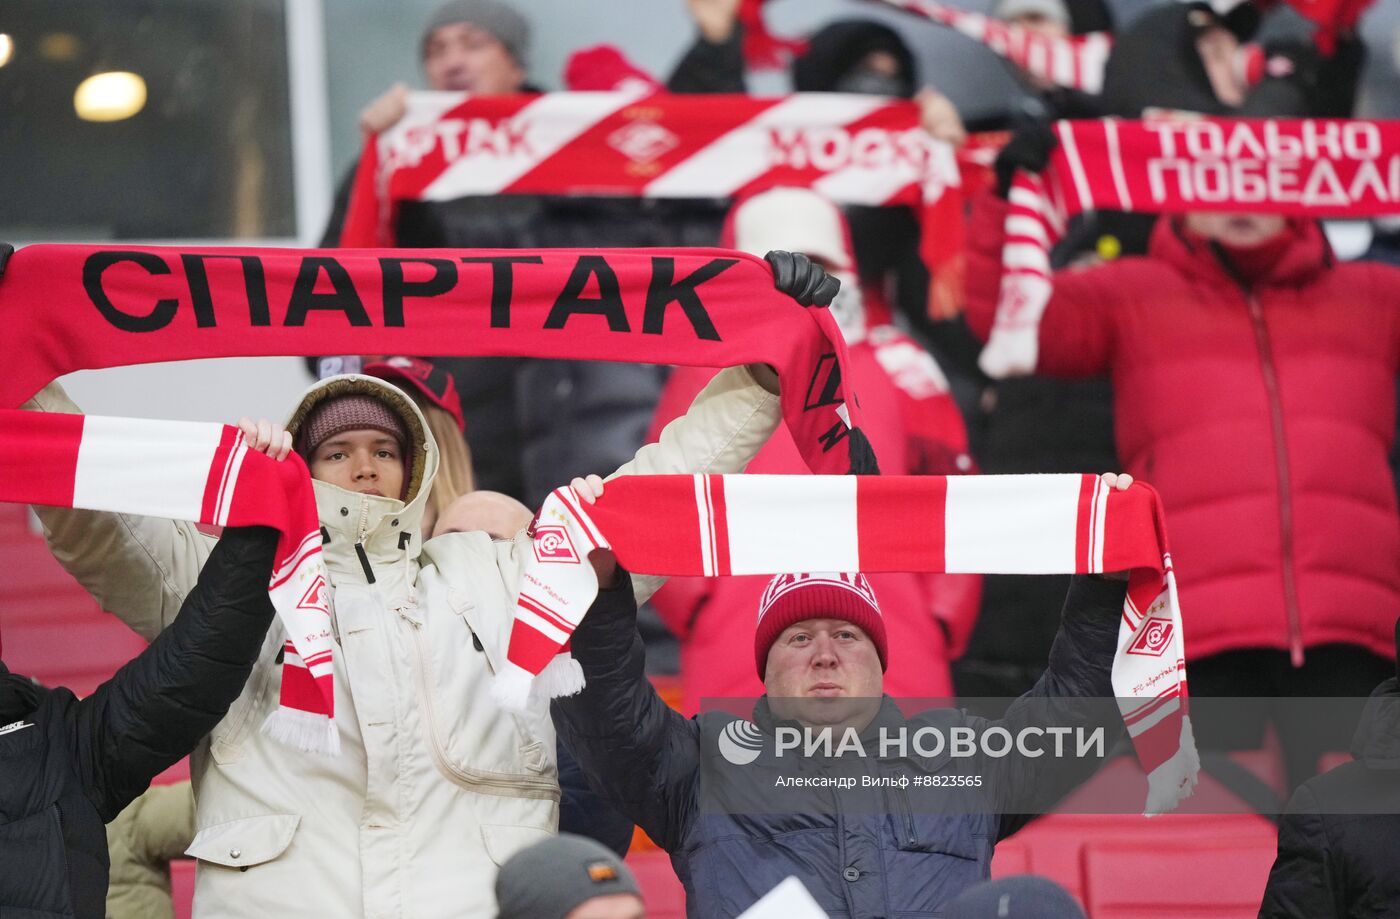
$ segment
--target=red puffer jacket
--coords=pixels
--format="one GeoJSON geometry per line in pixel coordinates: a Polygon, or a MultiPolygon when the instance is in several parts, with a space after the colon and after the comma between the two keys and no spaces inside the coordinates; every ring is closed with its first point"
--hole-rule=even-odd
{"type": "MultiPolygon", "coordinates": [[[[1184,232],[1178,220],[1163,218],[1154,230],[1148,254],[1080,271],[1060,271],[1041,325],[1039,372],[1054,376],[1109,375],[1114,383],[1117,448],[1126,470],[1155,486],[1163,496],[1180,590],[1188,660],[1238,648],[1289,649],[1297,666],[1306,647],[1339,642],[1364,646],[1381,656],[1393,654],[1393,625],[1400,611],[1400,520],[1386,456],[1395,436],[1395,379],[1400,358],[1400,270],[1372,263],[1336,263],[1316,224],[1292,223],[1274,261],[1259,268],[1252,283],[1238,282],[1212,244],[1184,232]]],[[[974,219],[969,268],[968,319],[979,337],[989,334],[997,294],[1004,204],[987,194],[974,219]]]]}

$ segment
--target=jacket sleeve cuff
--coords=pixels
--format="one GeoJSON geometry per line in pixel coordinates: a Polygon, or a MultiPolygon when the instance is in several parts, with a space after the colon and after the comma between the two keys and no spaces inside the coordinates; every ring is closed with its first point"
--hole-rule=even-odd
{"type": "Polygon", "coordinates": [[[1072,579],[1063,609],[1061,625],[1050,651],[1048,669],[1080,687],[1077,695],[1111,696],[1113,692],[1111,682],[1112,662],[1117,649],[1118,630],[1127,590],[1127,582],[1109,581],[1078,574],[1072,579]]]}
{"type": "Polygon", "coordinates": [[[52,412],[70,414],[81,414],[81,410],[73,401],[57,381],[52,381],[21,406],[24,410],[52,412]]]}
{"type": "Polygon", "coordinates": [[[625,657],[637,632],[637,604],[631,576],[621,571],[622,576],[615,586],[600,589],[596,598],[570,639],[571,652],[586,672],[594,668],[617,663],[625,657]]]}

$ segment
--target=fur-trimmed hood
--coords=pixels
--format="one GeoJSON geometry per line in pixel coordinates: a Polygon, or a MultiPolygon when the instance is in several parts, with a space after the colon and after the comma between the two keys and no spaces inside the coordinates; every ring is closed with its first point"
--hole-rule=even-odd
{"type": "Polygon", "coordinates": [[[294,438],[314,408],[328,399],[354,394],[371,396],[384,402],[400,417],[412,441],[412,467],[408,472],[406,500],[355,493],[320,480],[313,480],[327,558],[337,581],[344,571],[359,572],[369,581],[371,573],[366,566],[405,564],[404,552],[410,562],[417,559],[425,535],[420,531],[427,498],[440,463],[437,445],[420,410],[402,390],[383,380],[359,374],[347,374],[326,378],[307,389],[285,424],[294,438]]]}

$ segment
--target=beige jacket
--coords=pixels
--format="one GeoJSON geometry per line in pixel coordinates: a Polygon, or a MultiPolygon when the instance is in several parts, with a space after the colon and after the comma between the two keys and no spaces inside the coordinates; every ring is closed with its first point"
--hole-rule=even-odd
{"type": "Polygon", "coordinates": [[[153,786],[129,805],[106,828],[110,862],[109,886],[106,901],[106,919],[174,919],[170,862],[184,853],[195,835],[194,802],[190,782],[153,786]]]}
{"type": "MultiPolygon", "coordinates": [[[[495,542],[484,533],[451,533],[421,544],[418,526],[437,461],[436,448],[413,405],[382,381],[354,377],[356,386],[382,386],[405,404],[405,416],[424,439],[407,504],[314,482],[333,587],[336,710],[343,752],[336,758],[302,754],[272,740],[259,729],[278,701],[283,630],[274,625],[244,692],[192,759],[198,831],[187,853],[198,859],[195,916],[263,918],[288,915],[368,917],[492,916],[494,871],[513,852],[556,831],[559,799],[553,728],[546,704],[538,704],[522,716],[501,711],[490,698],[489,680],[505,658],[518,577],[531,547],[526,535],[495,542]]],[[[56,558],[108,609],[149,640],[172,620],[213,543],[187,523],[67,509],[36,508],[56,558]]],[[[717,376],[690,409],[615,474],[740,472],[781,420],[777,400],[736,367],[717,376]]],[[[47,410],[77,410],[56,387],[47,388],[30,405],[47,410]]],[[[332,384],[334,379],[312,386],[292,422],[332,384]]],[[[656,585],[637,584],[645,597],[656,585]]]]}

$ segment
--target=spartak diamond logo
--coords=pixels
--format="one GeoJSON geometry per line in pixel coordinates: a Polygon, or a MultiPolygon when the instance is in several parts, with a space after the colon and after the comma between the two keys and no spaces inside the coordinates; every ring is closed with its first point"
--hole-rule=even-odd
{"type": "Polygon", "coordinates": [[[536,526],[533,544],[536,557],[541,563],[564,563],[579,564],[580,560],[565,526],[553,525],[536,526]]]}
{"type": "Polygon", "coordinates": [[[318,573],[296,605],[296,608],[317,611],[329,616],[329,605],[326,590],[326,583],[324,578],[318,573]]]}
{"type": "Polygon", "coordinates": [[[655,160],[676,147],[680,141],[676,135],[661,125],[648,121],[636,121],[614,131],[607,138],[608,145],[633,161],[640,163],[646,163],[655,160]]]}
{"type": "Polygon", "coordinates": [[[1143,624],[1126,653],[1160,657],[1168,647],[1174,630],[1173,622],[1169,618],[1151,617],[1143,624]]]}

